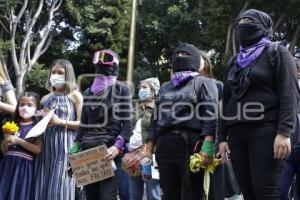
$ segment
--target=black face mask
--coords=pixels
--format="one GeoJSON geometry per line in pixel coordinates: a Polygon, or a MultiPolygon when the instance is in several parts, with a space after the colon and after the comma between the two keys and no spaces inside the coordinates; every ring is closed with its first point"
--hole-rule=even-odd
{"type": "Polygon", "coordinates": [[[111,66],[112,65],[97,64],[96,67],[96,74],[101,74],[107,76],[118,76],[119,68],[117,64],[115,64],[111,66]]]}
{"type": "Polygon", "coordinates": [[[242,47],[248,47],[255,44],[261,40],[265,35],[265,31],[263,27],[259,24],[257,24],[252,22],[250,23],[246,23],[238,24],[236,28],[236,35],[239,42],[242,47]]]}
{"type": "Polygon", "coordinates": [[[199,52],[195,46],[188,44],[183,44],[181,45],[175,49],[175,51],[173,55],[172,64],[172,68],[173,72],[186,71],[198,71],[200,64],[200,56],[199,52]],[[188,54],[189,55],[182,56],[178,56],[179,51],[180,52],[184,52],[188,54]]]}

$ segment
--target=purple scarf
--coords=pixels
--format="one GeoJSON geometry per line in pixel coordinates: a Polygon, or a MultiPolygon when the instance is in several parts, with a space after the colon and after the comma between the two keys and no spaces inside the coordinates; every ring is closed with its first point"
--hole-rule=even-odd
{"type": "Polygon", "coordinates": [[[238,55],[237,60],[238,64],[243,68],[247,67],[248,66],[254,62],[261,54],[264,49],[271,41],[268,39],[264,37],[257,43],[249,47],[243,48],[244,47],[240,46],[240,51],[238,55]]]}
{"type": "Polygon", "coordinates": [[[101,75],[103,76],[99,76],[95,77],[95,78],[91,87],[91,91],[95,94],[94,95],[98,94],[98,93],[103,91],[108,88],[108,87],[113,85],[116,81],[117,80],[117,76],[107,76],[101,75]]]}
{"type": "Polygon", "coordinates": [[[174,86],[178,86],[181,85],[186,82],[199,75],[199,73],[194,71],[179,71],[181,72],[177,72],[172,75],[171,82],[174,86]]]}

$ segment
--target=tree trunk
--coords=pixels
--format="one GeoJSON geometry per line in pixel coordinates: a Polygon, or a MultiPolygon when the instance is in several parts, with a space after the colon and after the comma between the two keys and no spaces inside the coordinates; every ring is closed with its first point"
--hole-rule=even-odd
{"type": "Polygon", "coordinates": [[[232,33],[232,43],[233,51],[233,55],[236,55],[237,53],[236,43],[235,30],[233,30],[232,33]]]}
{"type": "Polygon", "coordinates": [[[299,24],[296,29],[295,33],[293,35],[291,42],[289,46],[289,50],[293,55],[295,47],[298,40],[300,36],[300,24],[299,24]]]}
{"type": "Polygon", "coordinates": [[[26,73],[26,70],[20,70],[20,72],[18,76],[16,76],[16,87],[17,91],[16,92],[17,96],[18,96],[24,92],[25,90],[24,78],[26,73]]]}
{"type": "Polygon", "coordinates": [[[225,55],[229,54],[231,41],[232,33],[231,35],[233,24],[233,22],[231,22],[228,27],[227,32],[226,46],[225,51],[225,55]]]}
{"type": "Polygon", "coordinates": [[[274,29],[274,32],[277,32],[280,27],[280,26],[285,18],[285,14],[281,14],[277,21],[276,22],[273,29],[274,29]]]}
{"type": "Polygon", "coordinates": [[[3,73],[4,72],[6,77],[9,79],[10,79],[10,78],[7,67],[6,61],[5,57],[6,58],[3,54],[0,53],[0,63],[3,69],[3,73]]]}

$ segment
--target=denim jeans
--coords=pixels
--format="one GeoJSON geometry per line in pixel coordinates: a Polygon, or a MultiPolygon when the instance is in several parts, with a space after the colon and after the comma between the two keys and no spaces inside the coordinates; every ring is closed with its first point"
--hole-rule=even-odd
{"type": "Polygon", "coordinates": [[[284,170],[282,174],[281,181],[281,200],[288,200],[289,198],[289,191],[292,184],[295,176],[296,174],[296,183],[294,188],[296,189],[295,194],[298,198],[299,200],[300,196],[300,147],[296,147],[298,148],[293,148],[290,156],[286,161],[286,165],[284,170]]]}
{"type": "Polygon", "coordinates": [[[119,196],[120,200],[130,200],[129,183],[129,177],[127,173],[122,169],[120,169],[119,172],[119,196]]]}
{"type": "Polygon", "coordinates": [[[147,200],[161,200],[161,198],[159,180],[153,179],[144,182],[142,178],[141,176],[133,177],[135,176],[129,176],[129,182],[130,194],[131,200],[142,200],[144,192],[144,184],[145,182],[146,188],[146,190],[147,200]]]}

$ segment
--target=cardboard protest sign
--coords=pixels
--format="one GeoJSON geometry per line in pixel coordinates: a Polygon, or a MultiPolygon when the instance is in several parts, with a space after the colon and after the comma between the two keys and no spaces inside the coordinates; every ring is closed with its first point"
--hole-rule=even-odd
{"type": "Polygon", "coordinates": [[[110,177],[114,176],[114,174],[111,161],[107,161],[105,158],[107,154],[107,149],[106,145],[101,145],[101,146],[89,149],[70,156],[69,157],[71,166],[76,183],[79,186],[83,186],[96,182],[106,179],[110,177]]]}

